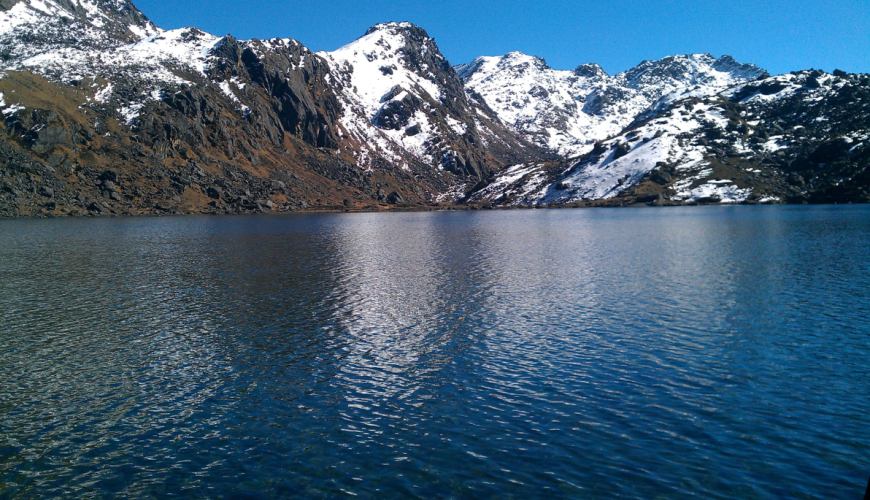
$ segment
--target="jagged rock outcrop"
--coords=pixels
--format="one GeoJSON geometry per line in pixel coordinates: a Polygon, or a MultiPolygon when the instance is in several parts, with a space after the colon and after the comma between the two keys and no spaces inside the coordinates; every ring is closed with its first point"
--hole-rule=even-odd
{"type": "Polygon", "coordinates": [[[314,146],[335,149],[339,144],[337,125],[341,109],[338,104],[337,97],[328,84],[329,67],[325,62],[299,43],[292,39],[255,40],[242,43],[227,35],[214,49],[215,63],[207,73],[212,80],[223,80],[219,85],[227,91],[232,100],[235,95],[231,87],[241,90],[251,84],[252,92],[264,94],[247,97],[255,105],[267,99],[281,127],[270,127],[271,137],[276,140],[285,131],[314,146]]]}

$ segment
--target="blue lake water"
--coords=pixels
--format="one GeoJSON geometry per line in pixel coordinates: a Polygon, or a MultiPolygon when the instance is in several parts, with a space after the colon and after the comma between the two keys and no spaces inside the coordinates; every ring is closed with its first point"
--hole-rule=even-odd
{"type": "Polygon", "coordinates": [[[870,206],[830,207],[710,207],[464,212],[0,221],[0,498],[72,497],[89,498],[639,498],[862,498],[870,471],[870,206]]]}

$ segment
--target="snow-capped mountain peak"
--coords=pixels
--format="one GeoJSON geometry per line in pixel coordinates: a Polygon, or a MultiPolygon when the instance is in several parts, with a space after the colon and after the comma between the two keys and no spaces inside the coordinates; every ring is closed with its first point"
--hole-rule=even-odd
{"type": "Polygon", "coordinates": [[[611,77],[598,64],[584,64],[571,71],[554,70],[543,59],[515,52],[499,57],[482,57],[456,68],[469,90],[480,94],[504,122],[537,144],[567,155],[586,153],[593,143],[614,135],[663,97],[687,89],[692,89],[697,93],[710,94],[727,87],[768,75],[765,71],[751,64],[740,64],[728,55],[717,59],[708,54],[670,56],[657,61],[645,61],[630,70],[611,77]]]}
{"type": "Polygon", "coordinates": [[[366,36],[379,31],[391,31],[393,32],[406,29],[413,30],[421,30],[423,29],[409,22],[401,22],[389,21],[391,22],[379,23],[372,26],[366,31],[365,36],[366,36]]]}
{"type": "Polygon", "coordinates": [[[130,41],[143,38],[157,33],[159,29],[128,0],[6,0],[0,4],[0,36],[7,36],[17,30],[28,30],[38,33],[44,25],[60,24],[69,28],[84,28],[84,33],[78,33],[87,39],[95,35],[94,30],[105,36],[130,41]]]}
{"type": "Polygon", "coordinates": [[[598,79],[608,78],[609,76],[606,72],[600,65],[593,63],[587,63],[579,66],[574,69],[574,73],[580,76],[588,78],[600,78],[598,79]]]}
{"type": "Polygon", "coordinates": [[[373,116],[381,106],[383,97],[397,86],[418,94],[425,93],[432,98],[436,99],[440,98],[440,92],[434,75],[429,65],[415,60],[407,49],[416,44],[420,45],[419,52],[425,54],[430,52],[443,59],[431,39],[424,30],[409,23],[390,22],[376,25],[367,30],[366,34],[354,41],[332,52],[321,52],[317,54],[330,61],[337,70],[353,68],[348,72],[346,82],[349,87],[356,89],[355,93],[360,99],[359,103],[365,107],[367,113],[373,116]]]}
{"type": "Polygon", "coordinates": [[[503,56],[491,57],[493,56],[482,56],[475,59],[469,63],[455,66],[456,71],[464,81],[468,81],[475,73],[486,74],[507,71],[521,75],[529,72],[544,71],[551,70],[544,59],[536,56],[531,56],[517,51],[513,51],[503,56]]]}
{"type": "Polygon", "coordinates": [[[590,65],[581,67],[574,71],[553,70],[544,59],[515,52],[498,57],[480,57],[467,64],[457,66],[456,70],[465,83],[467,89],[481,95],[503,122],[536,143],[563,154],[579,154],[591,147],[588,143],[600,137],[610,135],[619,131],[620,125],[596,116],[584,109],[588,97],[606,89],[610,80],[600,67],[590,65]]]}
{"type": "Polygon", "coordinates": [[[667,88],[683,86],[699,85],[728,86],[768,75],[766,71],[752,64],[739,64],[730,56],[726,55],[717,59],[709,54],[690,54],[686,55],[669,56],[656,61],[644,61],[624,73],[626,85],[632,88],[641,88],[654,86],[667,88]]]}
{"type": "Polygon", "coordinates": [[[364,166],[379,156],[407,165],[416,163],[440,169],[477,175],[484,169],[484,158],[471,105],[466,97],[462,81],[441,53],[434,40],[421,28],[406,22],[391,22],[372,26],[362,37],[332,52],[317,53],[329,62],[334,77],[340,85],[340,94],[346,110],[341,121],[342,126],[360,146],[356,160],[364,166]],[[471,159],[457,153],[459,149],[474,151],[471,159]]]}

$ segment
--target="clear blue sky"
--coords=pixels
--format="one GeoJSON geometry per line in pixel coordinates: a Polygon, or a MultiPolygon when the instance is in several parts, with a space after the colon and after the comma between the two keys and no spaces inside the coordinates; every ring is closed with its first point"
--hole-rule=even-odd
{"type": "Polygon", "coordinates": [[[471,2],[456,0],[434,2],[399,0],[348,1],[344,0],[294,2],[267,0],[230,1],[226,0],[134,0],[137,6],[158,25],[167,29],[194,26],[217,35],[232,34],[240,39],[279,37],[295,38],[313,50],[333,50],[361,36],[370,25],[387,21],[410,21],[426,29],[452,64],[464,63],[480,55],[499,55],[515,50],[545,58],[556,69],[570,69],[582,63],[597,62],[611,74],[628,69],[645,59],[655,59],[674,54],[708,52],[714,55],[730,54],[742,62],[753,62],[775,74],[810,68],[870,73],[870,0],[723,0],[712,2],[693,0],[644,0],[588,1],[546,0],[537,2],[513,0],[471,2]]]}

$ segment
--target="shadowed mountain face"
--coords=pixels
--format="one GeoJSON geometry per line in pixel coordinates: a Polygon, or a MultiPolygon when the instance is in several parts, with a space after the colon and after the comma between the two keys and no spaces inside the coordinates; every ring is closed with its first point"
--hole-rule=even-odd
{"type": "Polygon", "coordinates": [[[515,53],[452,67],[423,28],[406,23],[382,23],[337,51],[314,53],[293,39],[247,40],[214,36],[194,28],[165,31],[155,26],[127,0],[3,0],[0,4],[0,108],[4,116],[0,146],[0,212],[2,216],[168,213],[227,213],[318,208],[380,209],[392,206],[432,206],[470,202],[508,204],[600,202],[624,204],[657,195],[656,202],[739,201],[861,201],[865,195],[866,76],[810,72],[771,78],[758,67],[704,54],[668,57],[611,77],[593,63],[569,71],[552,70],[542,59],[515,53]]]}

